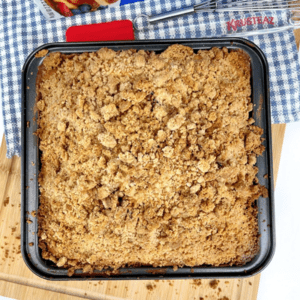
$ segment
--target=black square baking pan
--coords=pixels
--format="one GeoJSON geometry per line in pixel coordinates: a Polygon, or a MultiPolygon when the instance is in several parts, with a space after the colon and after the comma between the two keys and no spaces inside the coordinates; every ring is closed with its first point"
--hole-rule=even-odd
{"type": "Polygon", "coordinates": [[[262,51],[254,44],[247,40],[239,38],[220,38],[217,39],[154,40],[140,41],[129,41],[86,43],[58,43],[46,44],[33,51],[28,57],[23,67],[22,74],[22,175],[21,189],[22,193],[21,216],[21,247],[24,260],[33,273],[45,279],[54,280],[95,280],[158,279],[237,278],[252,276],[258,273],[268,265],[274,253],[275,243],[273,178],[271,128],[268,69],[268,63],[262,51]],[[263,144],[266,150],[257,159],[258,175],[259,183],[267,188],[269,192],[269,198],[261,198],[257,200],[259,231],[260,237],[259,252],[251,261],[242,266],[227,266],[213,267],[208,265],[190,268],[184,267],[174,271],[172,267],[156,268],[147,266],[143,267],[132,267],[120,269],[117,274],[109,274],[94,270],[93,274],[84,274],[78,269],[72,277],[68,277],[66,269],[57,267],[50,261],[44,260],[41,256],[41,252],[38,246],[38,220],[35,216],[39,206],[39,193],[38,178],[40,167],[40,152],[38,146],[38,138],[35,134],[37,127],[37,113],[35,109],[36,93],[36,81],[38,69],[44,58],[35,56],[36,53],[44,49],[50,52],[60,52],[66,54],[89,52],[93,52],[105,47],[115,50],[132,49],[152,51],[160,53],[173,44],[180,44],[192,47],[195,51],[217,47],[226,47],[231,50],[240,49],[247,53],[250,57],[252,73],[251,79],[252,91],[252,98],[254,109],[251,115],[255,119],[255,124],[263,129],[263,144]]]}

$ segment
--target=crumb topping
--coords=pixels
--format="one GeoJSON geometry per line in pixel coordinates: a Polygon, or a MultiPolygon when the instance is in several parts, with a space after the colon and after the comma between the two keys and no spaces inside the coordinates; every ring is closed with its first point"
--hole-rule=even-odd
{"type": "Polygon", "coordinates": [[[41,50],[35,54],[36,59],[37,58],[40,58],[46,56],[48,54],[49,50],[45,49],[41,50]]]}
{"type": "Polygon", "coordinates": [[[39,243],[43,258],[51,260],[60,267],[68,267],[70,276],[77,268],[84,268],[85,272],[110,267],[115,269],[125,266],[150,265],[155,266],[198,266],[206,263],[215,266],[223,264],[244,264],[258,252],[258,236],[257,209],[253,202],[261,195],[267,195],[266,189],[258,183],[256,157],[264,151],[261,136],[263,130],[255,126],[248,113],[252,112],[249,57],[241,51],[229,51],[225,48],[221,49],[201,50],[196,53],[191,48],[174,44],[161,54],[139,50],[115,51],[103,48],[96,52],[70,55],[51,53],[45,58],[39,72],[37,103],[41,155],[39,225],[39,243]]]}

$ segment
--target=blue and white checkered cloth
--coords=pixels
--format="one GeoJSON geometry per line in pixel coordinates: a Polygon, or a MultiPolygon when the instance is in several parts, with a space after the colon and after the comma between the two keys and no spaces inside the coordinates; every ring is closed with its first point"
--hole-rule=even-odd
{"type": "MultiPolygon", "coordinates": [[[[106,22],[123,19],[133,20],[139,14],[153,15],[200,3],[202,0],[147,0],[128,5],[62,19],[51,21],[46,20],[32,1],[10,0],[0,2],[0,79],[2,87],[2,102],[5,133],[7,148],[7,156],[19,155],[21,151],[21,70],[26,57],[37,47],[45,43],[65,41],[65,31],[70,26],[75,25],[106,22]]],[[[285,32],[248,37],[263,50],[269,62],[270,74],[270,86],[272,117],[272,123],[285,123],[300,120],[300,79],[298,55],[294,36],[292,29],[285,32]]],[[[226,24],[222,21],[224,18],[235,19],[245,18],[245,15],[241,16],[235,13],[199,13],[165,22],[149,31],[136,33],[136,39],[198,38],[212,36],[220,36],[226,33],[226,24]]],[[[288,15],[287,11],[268,12],[271,16],[275,15],[274,22],[279,25],[288,22],[288,15]]],[[[268,24],[260,25],[254,25],[254,27],[260,26],[264,27],[268,24]]]]}

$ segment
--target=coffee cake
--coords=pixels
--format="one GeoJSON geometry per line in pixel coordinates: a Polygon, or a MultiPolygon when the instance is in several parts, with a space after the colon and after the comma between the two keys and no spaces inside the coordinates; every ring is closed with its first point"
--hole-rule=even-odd
{"type": "Polygon", "coordinates": [[[258,183],[256,157],[264,151],[261,136],[263,130],[254,125],[254,119],[249,116],[252,110],[250,77],[251,73],[249,57],[243,52],[216,48],[195,52],[191,48],[180,45],[173,45],[160,54],[145,51],[127,50],[116,52],[105,47],[96,52],[67,55],[56,52],[48,54],[40,68],[37,84],[38,133],[41,151],[39,226],[39,246],[42,250],[42,257],[52,261],[59,267],[68,268],[70,276],[76,269],[83,268],[84,272],[111,267],[115,270],[124,266],[199,266],[206,264],[215,266],[244,264],[253,258],[258,251],[258,230],[256,201],[261,195],[267,197],[267,189],[258,183]]]}

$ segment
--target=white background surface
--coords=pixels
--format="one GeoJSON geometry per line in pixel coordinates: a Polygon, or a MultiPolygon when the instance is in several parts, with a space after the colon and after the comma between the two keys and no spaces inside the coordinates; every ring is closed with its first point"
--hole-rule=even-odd
{"type": "MultiPolygon", "coordinates": [[[[276,248],[275,255],[269,266],[262,272],[258,295],[258,300],[300,300],[300,277],[299,273],[300,267],[300,260],[298,260],[300,252],[300,122],[287,124],[279,170],[275,194],[276,240],[276,248]]],[[[3,129],[2,110],[0,109],[1,114],[0,121],[0,136],[2,141],[3,129]]],[[[4,300],[9,299],[0,296],[0,300],[4,300]]],[[[0,290],[0,294],[4,292],[0,290]]]]}
{"type": "Polygon", "coordinates": [[[280,163],[278,176],[275,193],[276,245],[275,256],[268,267],[262,272],[258,295],[258,300],[300,300],[300,277],[299,273],[300,267],[300,262],[299,258],[300,250],[300,122],[287,124],[280,163]]]}

